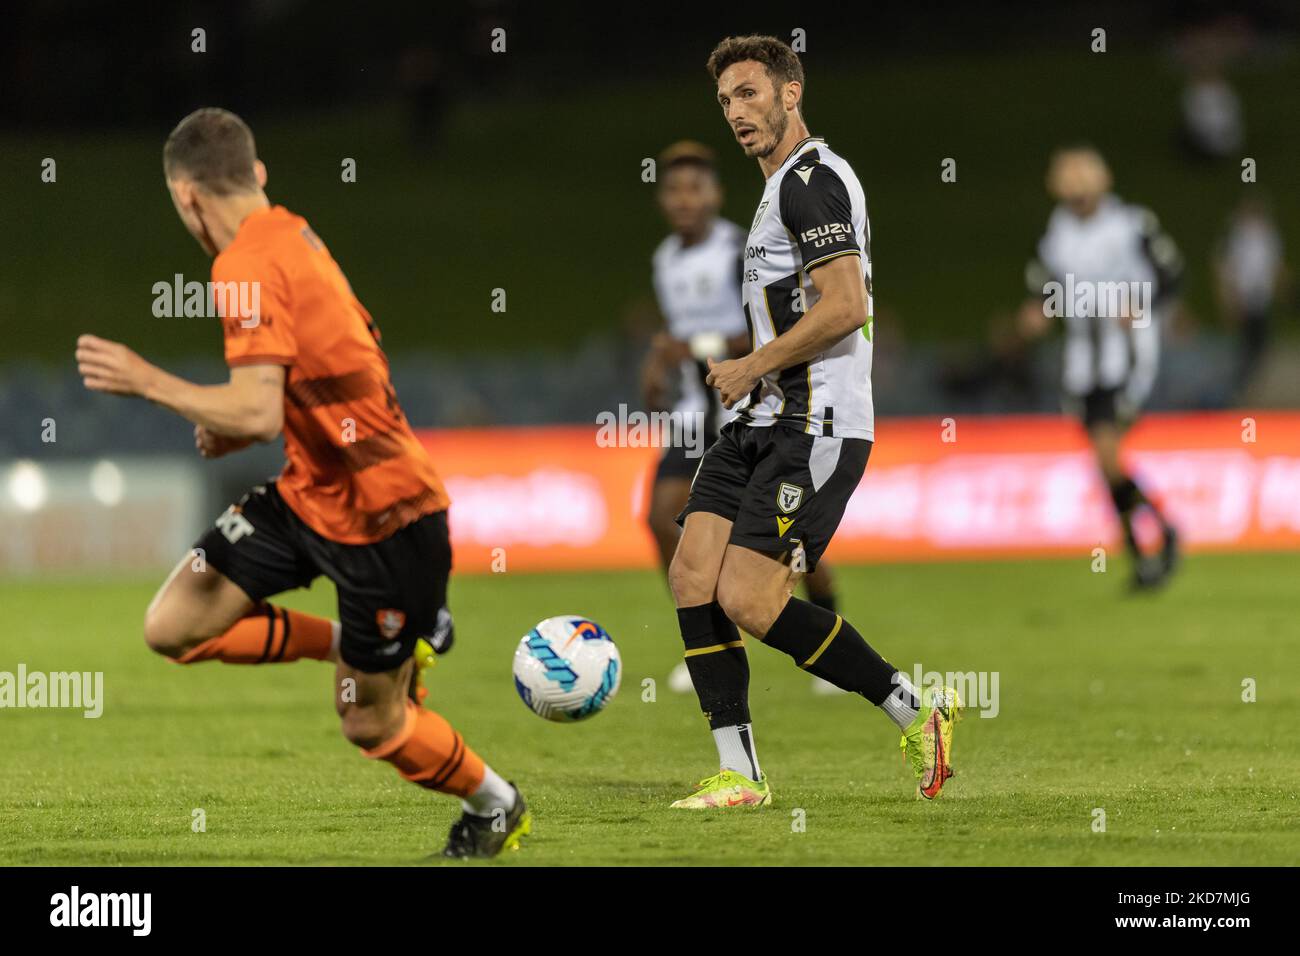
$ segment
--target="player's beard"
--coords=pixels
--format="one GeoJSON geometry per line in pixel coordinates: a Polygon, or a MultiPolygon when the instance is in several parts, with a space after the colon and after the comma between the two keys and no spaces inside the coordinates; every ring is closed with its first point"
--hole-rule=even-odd
{"type": "Polygon", "coordinates": [[[788,126],[788,115],[778,100],[765,118],[767,127],[772,135],[763,146],[757,144],[746,151],[747,155],[754,158],[765,158],[771,155],[784,139],[788,126]]]}

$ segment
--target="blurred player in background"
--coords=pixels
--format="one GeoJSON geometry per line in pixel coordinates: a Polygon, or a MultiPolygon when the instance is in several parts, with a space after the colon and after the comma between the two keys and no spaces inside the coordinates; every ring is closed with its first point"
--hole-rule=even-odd
{"type": "MultiPolygon", "coordinates": [[[[647,519],[658,548],[662,567],[666,574],[681,534],[676,518],[685,507],[701,454],[717,440],[719,429],[736,414],[721,405],[715,391],[706,384],[708,362],[746,354],[752,346],[740,296],[745,234],[739,226],[719,216],[723,198],[713,151],[699,142],[681,141],[667,148],[658,158],[658,204],[672,232],[658,247],[653,256],[653,282],[659,308],[668,328],[656,336],[642,368],[643,398],[649,410],[667,410],[672,380],[677,382],[673,440],[661,458],[654,476],[647,519]]],[[[824,561],[805,580],[810,601],[835,613],[836,599],[829,566],[824,561]]],[[[680,694],[691,691],[689,669],[683,661],[670,673],[669,687],[680,694]]],[[[820,686],[834,687],[815,677],[820,686]]]]}
{"type": "Polygon", "coordinates": [[[1159,507],[1138,487],[1121,462],[1121,441],[1153,387],[1159,364],[1161,327],[1175,301],[1183,267],[1178,249],[1148,209],[1126,203],[1111,192],[1112,176],[1102,156],[1090,146],[1061,148],[1051,157],[1046,188],[1058,204],[1026,270],[1026,284],[1032,296],[1020,311],[1021,329],[1031,339],[1047,332],[1058,314],[1065,318],[1063,387],[1065,408],[1081,418],[1110,491],[1135,568],[1133,582],[1136,588],[1153,588],[1165,582],[1174,568],[1178,553],[1177,533],[1159,507]],[[1145,508],[1159,524],[1162,540],[1158,553],[1143,553],[1134,530],[1134,518],[1145,508]]]}
{"type": "Polygon", "coordinates": [[[757,164],[766,181],[745,245],[742,300],[754,350],[739,358],[709,362],[708,382],[726,407],[739,410],[701,460],[682,516],[683,532],[668,573],[691,678],[717,747],[719,771],[671,807],[692,810],[769,805],[773,795],[756,753],[748,699],[749,663],[739,629],[789,656],[796,665],[873,704],[902,731],[901,745],[922,797],[935,798],[950,775],[951,735],[960,703],[953,688],[928,687],[921,693],[843,617],[791,594],[799,574],[815,569],[864,473],[873,439],[870,236],[864,191],[850,165],[809,132],[801,113],[804,71],[791,47],[770,35],[725,38],[708,59],[717,102],[738,144],[757,164]]]}
{"type": "Polygon", "coordinates": [[[422,706],[415,649],[426,659],[450,640],[452,624],[445,600],[451,560],[446,491],[397,402],[376,326],[335,261],[304,219],[267,201],[266,178],[250,129],[233,113],[208,107],[187,116],[170,135],[164,150],[164,172],[175,208],[187,229],[211,257],[214,298],[222,323],[230,382],[213,386],[190,383],[151,364],[125,346],[89,335],[79,337],[76,356],[87,389],[146,398],[194,422],[196,444],[203,457],[214,458],[284,434],[287,463],[280,476],[254,488],[226,511],[175,568],[146,610],[143,636],[153,650],[184,665],[212,660],[241,664],[267,664],[312,658],[336,663],[336,704],[345,737],[368,757],[388,761],[407,781],[461,798],[463,810],[442,853],[451,857],[493,856],[529,832],[532,820],[517,789],[488,767],[444,718],[422,706]],[[321,574],[334,581],[338,597],[338,622],[265,603],[269,596],[308,585],[321,574]]]}
{"type": "Polygon", "coordinates": [[[1288,279],[1282,236],[1265,201],[1252,196],[1243,199],[1233,211],[1227,233],[1217,248],[1214,265],[1217,291],[1222,312],[1230,326],[1239,337],[1239,352],[1233,380],[1234,392],[1238,402],[1242,399],[1256,372],[1272,338],[1274,306],[1288,279]]]}

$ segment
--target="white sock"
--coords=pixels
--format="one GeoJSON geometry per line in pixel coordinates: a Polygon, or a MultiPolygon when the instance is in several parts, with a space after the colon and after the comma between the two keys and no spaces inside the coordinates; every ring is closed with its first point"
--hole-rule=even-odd
{"type": "Polygon", "coordinates": [[[483,817],[492,816],[495,811],[500,810],[508,812],[514,809],[516,798],[516,790],[491,768],[485,765],[485,770],[483,780],[477,789],[462,801],[462,806],[465,811],[474,815],[483,817]]]}
{"type": "Polygon", "coordinates": [[[331,621],[332,634],[330,649],[326,660],[337,663],[340,659],[339,655],[339,651],[341,640],[341,624],[337,621],[331,621]]]}
{"type": "Polygon", "coordinates": [[[901,730],[906,731],[919,712],[920,694],[903,672],[897,671],[894,676],[896,686],[887,699],[879,706],[901,730]]]}
{"type": "Polygon", "coordinates": [[[719,754],[720,769],[735,771],[756,782],[760,780],[761,771],[758,762],[753,740],[751,724],[745,724],[718,728],[712,731],[719,754]]]}

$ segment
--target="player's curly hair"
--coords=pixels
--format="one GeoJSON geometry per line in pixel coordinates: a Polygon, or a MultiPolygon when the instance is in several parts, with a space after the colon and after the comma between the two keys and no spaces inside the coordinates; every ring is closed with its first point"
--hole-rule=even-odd
{"type": "Polygon", "coordinates": [[[168,136],[163,151],[164,172],[170,179],[182,173],[213,194],[222,196],[258,189],[255,170],[256,152],[252,131],[242,119],[232,112],[220,108],[208,107],[196,110],[184,118],[168,136]]]}
{"type": "Polygon", "coordinates": [[[788,44],[773,36],[749,35],[727,37],[716,46],[707,61],[706,68],[715,82],[723,71],[735,63],[745,61],[755,61],[763,65],[768,76],[778,85],[789,82],[804,84],[804,72],[798,56],[788,44]]]}

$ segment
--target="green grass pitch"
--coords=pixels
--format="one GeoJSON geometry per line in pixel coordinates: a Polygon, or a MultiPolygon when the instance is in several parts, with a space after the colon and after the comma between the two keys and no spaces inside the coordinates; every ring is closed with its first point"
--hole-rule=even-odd
{"type": "MultiPolygon", "coordinates": [[[[936,803],[917,802],[889,720],[858,697],[819,697],[783,654],[751,644],[752,703],[759,754],[776,794],[771,809],[685,815],[666,806],[716,767],[712,742],[693,697],[671,694],[664,678],[681,651],[663,581],[653,573],[461,576],[452,583],[459,644],[430,675],[431,701],[499,771],[520,783],[535,811],[535,835],[505,864],[973,864],[1144,865],[1293,864],[1300,856],[1300,750],[1294,742],[1300,695],[1297,607],[1300,554],[1192,556],[1167,592],[1143,598],[1125,594],[1122,566],[1094,575],[1085,561],[838,567],[844,613],[898,667],[999,673],[999,714],[990,720],[971,712],[957,727],[953,756],[957,774],[936,803]],[[620,694],[605,713],[578,725],[549,724],[531,715],[516,697],[509,671],[514,644],[537,619],[578,612],[600,621],[617,639],[626,666],[620,694]],[[1242,702],[1245,679],[1256,682],[1257,702],[1242,702]],[[1093,832],[1096,808],[1105,810],[1105,833],[1093,832]]],[[[157,581],[44,581],[0,582],[6,637],[0,644],[0,669],[103,671],[105,710],[98,720],[59,710],[0,710],[5,769],[0,776],[0,864],[406,864],[440,849],[457,802],[407,785],[386,765],[365,760],[338,733],[327,664],[180,667],[148,653],[139,638],[139,619],[157,581]],[[195,809],[205,811],[206,833],[190,828],[195,809]]],[[[292,606],[330,614],[333,591],[325,584],[285,599],[292,606]]]]}

